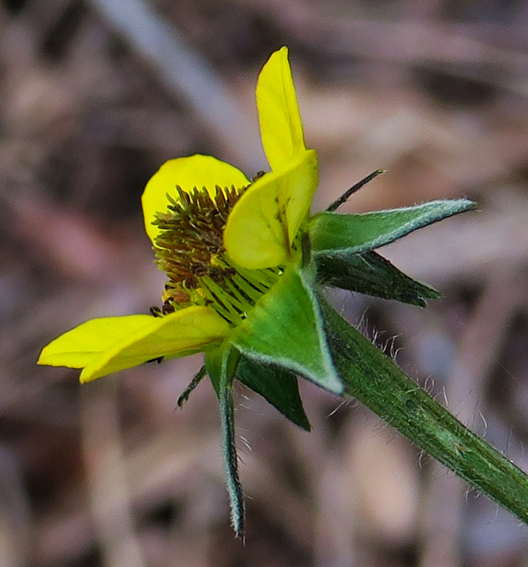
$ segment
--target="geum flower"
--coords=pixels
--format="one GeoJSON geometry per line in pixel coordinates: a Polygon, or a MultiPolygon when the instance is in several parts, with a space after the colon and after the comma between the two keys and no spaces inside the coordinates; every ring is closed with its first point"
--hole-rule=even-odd
{"type": "Polygon", "coordinates": [[[238,169],[213,157],[197,155],[167,161],[147,184],[142,199],[146,232],[152,241],[158,266],[168,275],[161,308],[153,308],[150,315],[98,318],[84,323],[51,342],[43,349],[38,364],[82,368],[81,383],[154,360],[170,359],[205,352],[205,365],[179,400],[180,404],[206,373],[210,377],[220,401],[228,486],[234,531],[241,537],[244,531],[244,500],[238,476],[231,389],[235,378],[263,396],[294,423],[306,429],[310,428],[298,393],[297,374],[334,393],[343,395],[345,387],[332,360],[319,301],[321,286],[330,285],[424,306],[424,299],[439,297],[436,291],[409,278],[372,250],[384,245],[416,229],[472,207],[467,200],[434,202],[412,208],[355,215],[339,215],[334,211],[356,188],[351,189],[325,212],[310,216],[310,204],[318,183],[317,152],[306,148],[286,47],[274,52],[260,73],[256,93],[262,141],[272,171],[249,179],[238,169]]]}

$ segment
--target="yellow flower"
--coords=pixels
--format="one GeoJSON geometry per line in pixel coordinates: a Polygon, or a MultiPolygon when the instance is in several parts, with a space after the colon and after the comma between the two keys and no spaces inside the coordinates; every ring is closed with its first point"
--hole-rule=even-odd
{"type": "MultiPolygon", "coordinates": [[[[242,330],[235,336],[235,329],[242,327],[248,332],[248,322],[255,307],[290,269],[301,261],[300,229],[306,221],[318,178],[316,152],[306,148],[288,57],[288,50],[284,47],[271,55],[259,77],[256,92],[262,141],[272,171],[251,181],[237,168],[209,156],[197,155],[171,160],[165,163],[147,184],[142,199],[146,232],[152,241],[159,266],[168,276],[162,309],[153,309],[152,314],[102,318],[91,320],[58,337],[42,350],[38,364],[82,368],[80,380],[85,382],[156,359],[180,357],[214,348],[230,337],[243,335],[242,330]]],[[[267,309],[274,309],[274,301],[268,301],[259,311],[265,318],[267,309]]],[[[239,351],[251,350],[241,337],[239,351]]],[[[329,370],[331,364],[327,361],[316,372],[329,370]]],[[[294,274],[285,279],[298,281],[299,277],[294,274]]],[[[302,362],[291,369],[303,371],[302,362]]],[[[334,390],[341,390],[336,377],[334,390]]],[[[310,369],[303,373],[310,377],[310,369]]]]}
{"type": "MultiPolygon", "coordinates": [[[[437,292],[403,274],[373,250],[426,225],[474,207],[470,201],[439,201],[404,209],[344,216],[334,212],[346,199],[381,171],[377,171],[355,185],[323,212],[310,217],[309,210],[318,181],[317,153],[306,148],[287,52],[285,47],[272,54],[260,74],[256,91],[262,142],[271,170],[250,180],[237,168],[209,156],[197,155],[167,161],[149,181],[142,196],[145,229],[153,244],[158,266],[168,275],[160,308],[151,308],[151,314],[93,319],[58,337],[43,349],[38,364],[81,368],[81,383],[151,361],[205,352],[205,364],[178,401],[179,405],[207,372],[219,398],[224,436],[224,452],[233,526],[238,537],[244,534],[244,500],[238,472],[231,386],[236,378],[264,397],[294,423],[306,429],[310,427],[299,398],[297,374],[336,394],[343,394],[350,367],[362,378],[367,371],[370,383],[371,344],[357,341],[357,331],[351,327],[345,331],[334,321],[342,321],[327,304],[320,292],[323,286],[333,286],[420,305],[428,298],[439,297],[437,292]]],[[[372,383],[376,408],[379,404],[376,379],[372,383]]]]}

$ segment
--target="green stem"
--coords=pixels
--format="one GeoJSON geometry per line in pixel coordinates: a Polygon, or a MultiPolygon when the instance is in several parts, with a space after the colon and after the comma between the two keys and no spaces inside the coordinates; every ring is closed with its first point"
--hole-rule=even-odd
{"type": "Polygon", "coordinates": [[[523,521],[528,524],[528,476],[498,451],[463,425],[449,412],[402,372],[396,365],[358,331],[343,319],[325,300],[321,298],[321,307],[326,326],[329,345],[335,365],[350,394],[359,400],[419,447],[483,493],[523,521]]]}

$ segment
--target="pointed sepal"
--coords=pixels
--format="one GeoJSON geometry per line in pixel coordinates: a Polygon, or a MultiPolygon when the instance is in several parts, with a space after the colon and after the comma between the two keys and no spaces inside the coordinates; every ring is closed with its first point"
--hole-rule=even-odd
{"type": "Polygon", "coordinates": [[[340,256],[327,256],[322,254],[315,257],[317,272],[317,280],[321,285],[344,289],[390,300],[394,300],[422,307],[426,306],[425,299],[438,299],[442,296],[438,291],[409,277],[380,255],[373,251],[368,251],[360,254],[348,254],[340,256]]]}
{"type": "Polygon", "coordinates": [[[226,479],[231,511],[231,523],[237,537],[244,539],[245,523],[245,508],[244,495],[238,472],[238,457],[236,447],[234,412],[232,393],[232,384],[235,376],[240,354],[227,343],[218,348],[207,351],[205,358],[205,367],[218,395],[220,406],[221,421],[223,436],[223,449],[226,479]]]}
{"type": "Polygon", "coordinates": [[[310,431],[311,427],[304,410],[299,391],[297,377],[292,373],[276,366],[261,363],[246,357],[242,356],[237,367],[236,378],[251,389],[262,396],[288,419],[306,431],[310,431]]]}
{"type": "Polygon", "coordinates": [[[335,255],[360,253],[386,245],[418,229],[452,216],[466,211],[475,208],[475,204],[471,201],[464,199],[434,201],[412,207],[359,214],[341,214],[330,212],[317,213],[310,221],[309,233],[313,254],[335,255]]]}
{"type": "Polygon", "coordinates": [[[231,343],[247,357],[258,362],[274,365],[299,374],[331,392],[338,394],[343,393],[343,386],[336,372],[330,357],[318,303],[312,290],[302,274],[291,265],[275,285],[255,306],[248,317],[236,330],[230,338],[231,343]]]}

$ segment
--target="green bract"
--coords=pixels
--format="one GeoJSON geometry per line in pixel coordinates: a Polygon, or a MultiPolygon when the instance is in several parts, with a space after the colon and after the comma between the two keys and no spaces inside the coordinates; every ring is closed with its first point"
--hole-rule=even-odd
{"type": "Polygon", "coordinates": [[[341,396],[351,390],[349,375],[344,377],[341,344],[345,335],[329,322],[328,307],[321,297],[322,287],[329,285],[423,306],[424,299],[439,297],[436,291],[409,278],[373,251],[419,228],[474,207],[470,200],[440,201],[400,210],[341,215],[332,210],[310,216],[311,201],[318,183],[318,165],[316,151],[306,148],[286,47],[271,55],[259,77],[256,94],[263,145],[272,171],[251,180],[234,167],[209,156],[196,155],[167,161],[147,184],[142,199],[146,231],[153,244],[158,266],[168,275],[161,308],[153,309],[152,314],[93,319],[58,337],[43,349],[38,364],[81,368],[81,383],[156,359],[170,359],[204,351],[205,366],[179,401],[183,402],[205,373],[210,377],[220,402],[228,483],[234,530],[242,537],[244,526],[244,501],[237,470],[231,389],[236,378],[264,397],[294,423],[305,429],[310,429],[298,392],[297,375],[341,396]]]}

